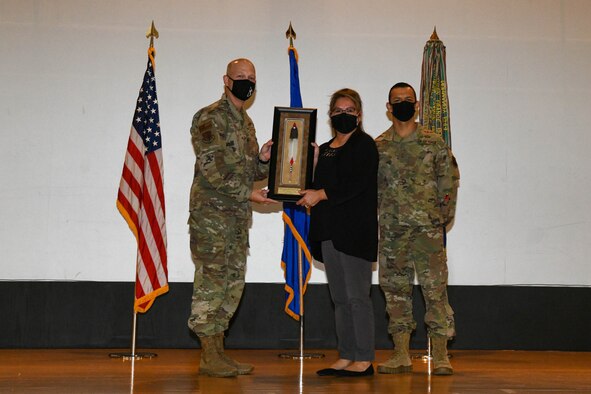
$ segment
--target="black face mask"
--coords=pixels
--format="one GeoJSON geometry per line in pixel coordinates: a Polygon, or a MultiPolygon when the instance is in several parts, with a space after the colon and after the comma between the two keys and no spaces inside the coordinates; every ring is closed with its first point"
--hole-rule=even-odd
{"type": "Polygon", "coordinates": [[[337,131],[341,133],[346,134],[350,133],[357,128],[357,116],[345,113],[340,113],[342,114],[332,116],[331,118],[332,127],[337,131]]]}
{"type": "Polygon", "coordinates": [[[248,79],[239,80],[235,80],[228,76],[229,79],[233,81],[233,85],[231,90],[230,90],[233,95],[241,101],[245,101],[252,96],[253,92],[254,94],[256,84],[248,79]]]}
{"type": "Polygon", "coordinates": [[[414,105],[415,107],[415,102],[402,101],[402,102],[395,103],[391,104],[393,109],[392,108],[392,113],[395,118],[403,122],[405,122],[413,118],[415,112],[414,105]]]}

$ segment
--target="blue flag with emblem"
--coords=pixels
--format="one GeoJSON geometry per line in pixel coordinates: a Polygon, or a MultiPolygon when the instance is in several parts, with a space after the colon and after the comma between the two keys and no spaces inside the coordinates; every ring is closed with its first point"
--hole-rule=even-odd
{"type": "MultiPolygon", "coordinates": [[[[282,266],[285,276],[285,289],[286,295],[285,312],[295,319],[299,321],[304,311],[302,300],[310,277],[312,257],[308,246],[309,214],[305,208],[290,202],[283,203],[284,241],[282,256],[282,266]]],[[[291,44],[288,50],[290,66],[290,107],[302,108],[302,102],[300,90],[297,51],[291,44]]]]}

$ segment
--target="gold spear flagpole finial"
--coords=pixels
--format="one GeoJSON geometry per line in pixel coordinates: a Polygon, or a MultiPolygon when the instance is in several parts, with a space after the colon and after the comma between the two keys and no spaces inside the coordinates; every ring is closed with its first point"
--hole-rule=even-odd
{"type": "Polygon", "coordinates": [[[290,42],[290,47],[293,47],[293,40],[296,39],[296,34],[292,27],[291,20],[287,31],[286,32],[286,38],[289,38],[290,42]]]}
{"type": "Polygon", "coordinates": [[[436,26],[434,26],[434,29],[432,34],[430,38],[430,40],[440,40],[437,34],[436,30],[436,26]]]}
{"type": "Polygon", "coordinates": [[[150,48],[154,47],[153,46],[153,44],[154,38],[158,39],[159,38],[159,34],[155,27],[154,22],[155,21],[152,21],[151,26],[147,32],[146,34],[146,38],[150,38],[150,48]]]}

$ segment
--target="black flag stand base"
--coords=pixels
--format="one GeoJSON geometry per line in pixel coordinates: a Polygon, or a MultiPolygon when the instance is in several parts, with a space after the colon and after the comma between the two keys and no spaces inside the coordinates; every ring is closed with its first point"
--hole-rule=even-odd
{"type": "Polygon", "coordinates": [[[137,316],[137,312],[134,311],[133,318],[132,340],[131,349],[131,353],[123,353],[125,352],[117,353],[110,353],[108,357],[115,358],[120,358],[124,360],[138,360],[146,358],[150,359],[156,357],[157,355],[156,353],[144,352],[140,353],[136,353],[135,345],[136,343],[136,338],[137,316]]]}
{"type": "Polygon", "coordinates": [[[295,352],[281,353],[277,356],[284,359],[304,360],[302,359],[317,359],[326,357],[321,353],[304,353],[304,333],[303,324],[304,316],[300,316],[300,346],[299,353],[295,352]]]}
{"type": "MultiPolygon", "coordinates": [[[[432,360],[433,358],[431,351],[431,340],[428,336],[427,341],[427,352],[421,355],[421,354],[412,355],[411,358],[414,359],[422,360],[424,362],[428,362],[432,360]]],[[[452,358],[452,355],[448,353],[448,358],[452,358]]]]}
{"type": "Polygon", "coordinates": [[[427,349],[426,353],[422,354],[420,354],[412,355],[411,358],[414,359],[422,360],[424,362],[428,362],[432,360],[433,359],[431,351],[431,340],[428,336],[427,341],[427,349]]]}

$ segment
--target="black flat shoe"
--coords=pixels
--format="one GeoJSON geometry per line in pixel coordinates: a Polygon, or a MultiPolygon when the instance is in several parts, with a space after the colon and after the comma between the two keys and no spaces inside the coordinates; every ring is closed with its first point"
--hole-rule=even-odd
{"type": "Polygon", "coordinates": [[[366,370],[362,371],[358,371],[340,370],[336,370],[335,376],[345,377],[356,377],[369,376],[374,375],[374,369],[372,364],[370,364],[370,365],[366,370]]]}
{"type": "Polygon", "coordinates": [[[333,376],[337,375],[338,370],[337,370],[333,368],[326,368],[324,369],[319,370],[315,373],[320,376],[333,376]]]}

